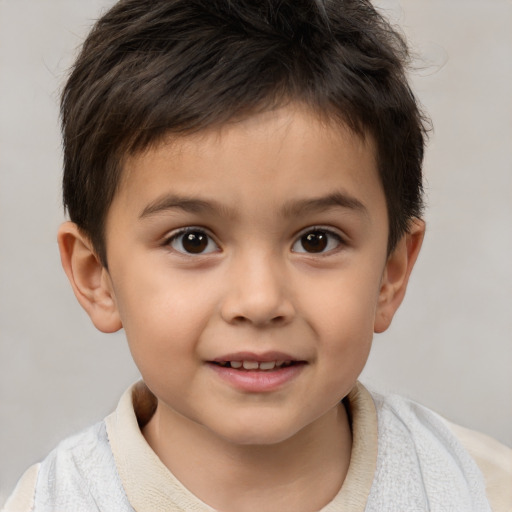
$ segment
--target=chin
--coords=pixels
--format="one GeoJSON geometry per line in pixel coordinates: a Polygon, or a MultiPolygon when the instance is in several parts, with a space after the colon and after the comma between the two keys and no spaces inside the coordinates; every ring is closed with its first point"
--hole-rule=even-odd
{"type": "Polygon", "coordinates": [[[258,420],[249,423],[245,422],[236,425],[231,424],[221,429],[217,429],[217,435],[219,435],[232,444],[243,446],[252,446],[257,445],[262,446],[278,444],[287,440],[294,436],[298,430],[288,425],[274,421],[261,423],[261,418],[258,420]]]}

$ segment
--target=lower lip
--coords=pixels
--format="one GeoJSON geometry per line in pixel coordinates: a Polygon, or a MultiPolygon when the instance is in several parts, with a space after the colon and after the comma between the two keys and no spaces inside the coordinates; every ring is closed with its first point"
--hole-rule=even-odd
{"type": "Polygon", "coordinates": [[[226,382],[232,386],[242,391],[256,393],[275,391],[297,377],[304,369],[306,363],[300,363],[274,370],[239,370],[228,367],[224,367],[208,362],[208,366],[213,370],[226,382]]]}

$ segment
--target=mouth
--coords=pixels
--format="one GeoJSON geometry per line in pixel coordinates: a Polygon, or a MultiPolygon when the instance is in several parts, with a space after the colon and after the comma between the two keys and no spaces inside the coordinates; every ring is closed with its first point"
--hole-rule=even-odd
{"type": "Polygon", "coordinates": [[[263,353],[243,352],[231,353],[207,362],[209,366],[219,378],[230,386],[244,393],[268,393],[282,389],[302,374],[308,362],[286,353],[272,351],[263,353]]]}
{"type": "Polygon", "coordinates": [[[210,362],[213,364],[223,368],[231,368],[243,371],[273,371],[292,366],[305,363],[304,361],[286,360],[277,360],[265,361],[249,360],[216,361],[210,362]]]}
{"type": "Polygon", "coordinates": [[[296,366],[302,366],[307,364],[307,360],[302,360],[292,355],[286,353],[275,351],[269,351],[264,353],[240,352],[228,354],[208,362],[213,366],[219,369],[230,369],[237,370],[241,372],[275,372],[296,366]]]}

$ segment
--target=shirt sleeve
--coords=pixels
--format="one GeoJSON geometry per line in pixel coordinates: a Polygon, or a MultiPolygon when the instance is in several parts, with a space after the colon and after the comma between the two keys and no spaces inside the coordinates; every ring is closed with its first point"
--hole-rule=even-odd
{"type": "Polygon", "coordinates": [[[35,490],[40,464],[35,464],[28,469],[22,476],[13,492],[1,510],[1,512],[32,512],[34,505],[34,498],[35,490]]]}
{"type": "Polygon", "coordinates": [[[449,427],[476,462],[484,477],[488,499],[492,508],[493,512],[508,512],[512,511],[512,449],[500,443],[494,439],[481,433],[464,428],[455,424],[449,423],[449,427]]]}

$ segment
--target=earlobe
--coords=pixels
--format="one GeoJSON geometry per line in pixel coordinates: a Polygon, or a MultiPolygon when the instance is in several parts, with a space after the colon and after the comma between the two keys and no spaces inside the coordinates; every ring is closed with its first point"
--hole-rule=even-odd
{"type": "Polygon", "coordinates": [[[374,329],[376,333],[384,332],[390,325],[393,318],[405,295],[409,278],[420,251],[425,232],[425,224],[423,220],[419,219],[413,219],[410,224],[409,230],[401,239],[393,251],[389,256],[383,273],[375,318],[374,329]]]}
{"type": "Polygon", "coordinates": [[[108,333],[118,331],[122,327],[109,274],[98,258],[89,239],[79,229],[77,225],[71,222],[65,222],[58,230],[58,242],[62,265],[78,301],[88,314],[94,324],[100,331],[108,333]]]}

